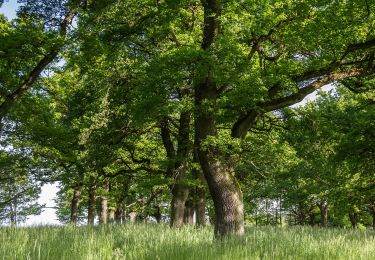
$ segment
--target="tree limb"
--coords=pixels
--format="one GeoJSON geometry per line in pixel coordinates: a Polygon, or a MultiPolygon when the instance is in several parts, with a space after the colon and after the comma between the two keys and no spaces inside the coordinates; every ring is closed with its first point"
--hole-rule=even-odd
{"type": "MultiPolygon", "coordinates": [[[[12,93],[8,95],[0,106],[0,118],[7,114],[12,105],[17,102],[32,85],[38,79],[45,68],[55,59],[63,45],[64,44],[57,44],[54,46],[52,46],[51,50],[43,57],[25,79],[17,89],[12,93]]],[[[80,0],[76,0],[62,21],[60,25],[59,31],[61,36],[65,37],[67,33],[67,29],[70,24],[77,13],[80,4],[85,1],[80,0]]]]}

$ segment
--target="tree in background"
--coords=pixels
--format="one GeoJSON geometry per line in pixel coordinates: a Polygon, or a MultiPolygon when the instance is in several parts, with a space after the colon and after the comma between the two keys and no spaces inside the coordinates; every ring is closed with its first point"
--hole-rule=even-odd
{"type": "Polygon", "coordinates": [[[40,188],[40,183],[29,173],[33,171],[32,159],[25,157],[22,153],[18,154],[0,151],[0,223],[7,223],[15,226],[25,221],[29,215],[39,215],[44,205],[37,204],[37,199],[39,198],[40,188]]]}

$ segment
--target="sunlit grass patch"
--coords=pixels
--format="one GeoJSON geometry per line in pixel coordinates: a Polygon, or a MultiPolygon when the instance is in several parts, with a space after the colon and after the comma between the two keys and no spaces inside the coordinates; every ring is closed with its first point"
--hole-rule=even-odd
{"type": "Polygon", "coordinates": [[[252,227],[247,229],[246,237],[224,241],[213,241],[212,228],[196,229],[190,226],[179,230],[171,229],[165,225],[154,225],[138,224],[136,225],[119,225],[99,227],[52,227],[14,228],[0,228],[0,259],[90,259],[219,259],[375,259],[375,232],[370,231],[297,227],[284,228],[274,227],[252,227]]]}

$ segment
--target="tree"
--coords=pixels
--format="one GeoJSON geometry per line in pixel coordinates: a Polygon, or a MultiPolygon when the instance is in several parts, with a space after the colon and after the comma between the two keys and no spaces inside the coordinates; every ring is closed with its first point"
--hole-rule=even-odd
{"type": "Polygon", "coordinates": [[[189,89],[194,102],[194,131],[198,157],[215,205],[216,220],[215,233],[217,237],[225,237],[234,234],[241,235],[244,231],[243,199],[240,187],[234,175],[238,160],[238,154],[222,151],[215,140],[226,135],[228,147],[245,137],[248,131],[263,114],[289,106],[300,101],[307,95],[326,84],[351,77],[363,77],[373,73],[372,55],[374,43],[374,36],[370,28],[373,6],[368,6],[362,1],[339,3],[329,3],[325,1],[311,1],[293,2],[278,1],[254,3],[250,1],[238,3],[234,1],[205,0],[205,1],[154,2],[150,1],[98,3],[90,7],[89,27],[103,32],[101,37],[124,54],[134,76],[128,80],[127,85],[132,85],[135,102],[143,101],[153,108],[146,117],[166,115],[164,109],[174,102],[173,94],[178,87],[183,86],[189,89]],[[231,139],[227,138],[227,131],[217,131],[223,126],[231,128],[231,139]]]}
{"type": "Polygon", "coordinates": [[[39,198],[40,190],[40,184],[28,173],[31,169],[32,165],[30,158],[24,158],[22,154],[11,154],[4,151],[0,151],[0,221],[4,223],[9,223],[15,226],[26,220],[28,216],[40,214],[44,205],[40,205],[35,201],[39,198]]]}
{"type": "Polygon", "coordinates": [[[367,7],[358,3],[358,13],[348,12],[352,6],[344,4],[335,4],[329,5],[320,0],[315,3],[283,3],[288,7],[283,11],[277,8],[283,4],[277,2],[264,3],[254,10],[254,6],[245,4],[237,9],[241,16],[229,12],[229,7],[233,7],[233,3],[223,3],[214,0],[202,1],[204,16],[203,36],[201,48],[210,59],[211,63],[206,62],[195,89],[196,111],[195,131],[199,146],[199,158],[215,204],[216,219],[215,233],[218,237],[244,233],[242,193],[234,175],[236,164],[236,157],[231,156],[224,161],[219,159],[223,157],[213,145],[204,146],[203,142],[211,136],[218,137],[216,112],[221,108],[217,106],[219,100],[230,95],[240,89],[246,91],[251,83],[262,87],[248,92],[253,95],[245,102],[243,109],[237,106],[234,110],[241,111],[237,121],[232,124],[231,134],[233,138],[244,138],[247,132],[254,124],[259,115],[291,105],[300,101],[308,94],[333,81],[356,76],[364,76],[374,71],[370,51],[363,59],[359,54],[370,50],[374,45],[373,35],[367,35],[360,41],[352,35],[346,35],[349,31],[356,36],[356,28],[348,23],[354,16],[362,20],[360,27],[366,28],[370,25],[366,21],[367,7]],[[224,58],[234,57],[225,52],[227,49],[244,46],[246,42],[250,44],[249,53],[239,52],[237,59],[242,63],[230,64],[238,70],[235,76],[239,79],[248,73],[252,76],[244,87],[230,80],[224,83],[220,73],[215,75],[215,69],[224,74],[231,69],[222,70],[215,60],[227,66],[231,63],[224,58]],[[239,28],[235,35],[231,34],[233,26],[228,26],[223,20],[242,22],[248,13],[254,13],[257,19],[250,26],[253,35],[247,35],[247,31],[239,28]],[[339,51],[331,45],[324,46],[328,33],[334,38],[333,42],[342,46],[339,51]],[[250,59],[251,69],[243,71],[240,66],[249,58],[259,57],[259,63],[250,59]],[[228,47],[227,42],[237,45],[228,47]],[[317,31],[318,27],[327,29],[317,31]],[[308,26],[301,26],[304,22],[308,26]],[[344,40],[343,35],[349,37],[344,40]],[[365,68],[366,63],[371,65],[365,68]],[[294,28],[299,28],[298,33],[294,28]]]}

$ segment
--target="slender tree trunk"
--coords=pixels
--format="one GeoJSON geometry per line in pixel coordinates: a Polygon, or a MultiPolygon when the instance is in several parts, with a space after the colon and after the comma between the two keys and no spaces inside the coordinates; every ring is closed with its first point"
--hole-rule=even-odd
{"type": "Polygon", "coordinates": [[[114,224],[115,222],[115,212],[116,212],[114,208],[112,206],[109,210],[109,219],[108,219],[110,224],[114,224]]]}
{"type": "Polygon", "coordinates": [[[351,211],[348,215],[353,229],[357,229],[358,227],[357,213],[352,212],[351,211]]]}
{"type": "Polygon", "coordinates": [[[115,219],[116,223],[121,224],[125,223],[124,222],[125,215],[124,208],[122,206],[118,206],[115,212],[115,219]]]}
{"type": "Polygon", "coordinates": [[[162,218],[161,209],[160,205],[156,205],[155,208],[155,212],[154,216],[158,224],[161,223],[162,218]]]}
{"type": "Polygon", "coordinates": [[[322,227],[327,227],[328,223],[328,204],[324,202],[322,202],[319,204],[320,214],[321,223],[320,223],[322,227]]]}
{"type": "Polygon", "coordinates": [[[131,212],[128,214],[129,218],[129,222],[131,223],[135,223],[136,221],[136,217],[137,219],[138,213],[136,212],[131,212]]]}
{"type": "Polygon", "coordinates": [[[105,194],[103,194],[102,193],[100,202],[101,208],[99,223],[102,224],[107,224],[107,217],[108,205],[108,201],[107,194],[109,190],[109,180],[107,179],[106,178],[103,182],[103,189],[105,194]]]}
{"type": "Polygon", "coordinates": [[[313,212],[312,211],[309,215],[310,226],[314,226],[315,224],[315,216],[313,212]]]}
{"type": "Polygon", "coordinates": [[[11,203],[10,216],[10,223],[12,227],[16,227],[17,225],[17,204],[15,203],[11,203]]]}
{"type": "Polygon", "coordinates": [[[375,230],[375,203],[370,204],[368,206],[369,211],[370,209],[370,213],[372,217],[372,229],[375,230]]]}
{"type": "Polygon", "coordinates": [[[94,225],[95,216],[96,206],[96,185],[93,181],[90,185],[89,189],[88,208],[88,225],[94,225]]]}
{"type": "Polygon", "coordinates": [[[282,222],[282,199],[280,195],[279,204],[279,211],[280,223],[281,227],[283,223],[282,222]]]}
{"type": "Polygon", "coordinates": [[[189,187],[184,183],[188,177],[188,159],[190,150],[190,130],[191,112],[181,112],[180,116],[177,142],[178,146],[176,151],[172,141],[169,126],[169,121],[166,117],[162,123],[161,130],[161,134],[164,146],[169,160],[168,170],[168,175],[174,178],[175,183],[171,188],[172,197],[170,219],[171,217],[170,226],[178,228],[184,224],[184,216],[185,204],[189,194],[189,187]]]}
{"type": "Polygon", "coordinates": [[[174,174],[175,175],[176,183],[172,189],[172,197],[173,195],[172,203],[171,226],[176,227],[181,227],[184,223],[184,215],[185,205],[189,195],[189,186],[185,183],[188,178],[188,172],[189,156],[191,152],[190,141],[190,133],[191,111],[181,112],[179,123],[179,128],[177,142],[178,142],[177,155],[174,174]]]}
{"type": "Polygon", "coordinates": [[[275,221],[276,225],[280,225],[279,224],[281,225],[281,219],[280,221],[281,214],[280,203],[281,203],[278,198],[277,200],[276,198],[275,203],[275,221]]]}
{"type": "Polygon", "coordinates": [[[194,152],[193,157],[194,167],[192,173],[193,171],[193,177],[197,180],[199,181],[199,185],[194,188],[194,195],[192,196],[194,199],[195,212],[196,222],[196,226],[201,227],[205,226],[206,222],[206,190],[204,186],[206,185],[204,177],[200,167],[198,168],[199,161],[198,157],[197,148],[195,144],[194,152]]]}
{"type": "Polygon", "coordinates": [[[75,188],[74,186],[73,197],[71,201],[71,208],[70,223],[76,226],[78,221],[78,213],[79,205],[81,197],[81,186],[76,186],[75,188]]]}
{"type": "Polygon", "coordinates": [[[296,214],[296,224],[301,225],[305,225],[305,222],[306,216],[304,212],[298,208],[296,214]]]}
{"type": "Polygon", "coordinates": [[[211,208],[208,208],[208,218],[210,225],[215,226],[216,218],[215,214],[215,210],[213,206],[213,208],[209,207],[211,208]]]}

